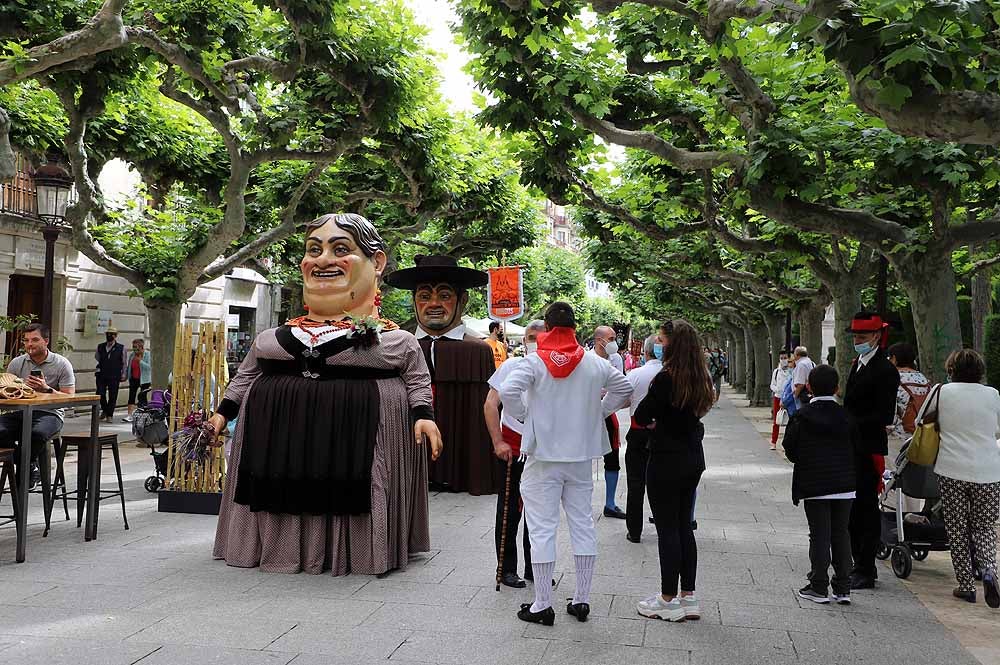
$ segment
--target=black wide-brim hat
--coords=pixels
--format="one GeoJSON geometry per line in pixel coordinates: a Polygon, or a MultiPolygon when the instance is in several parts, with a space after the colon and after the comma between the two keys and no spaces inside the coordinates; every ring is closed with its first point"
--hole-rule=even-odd
{"type": "Polygon", "coordinates": [[[486,272],[459,266],[455,258],[445,255],[417,255],[413,258],[416,266],[395,271],[386,277],[385,282],[392,287],[413,291],[421,284],[439,284],[446,283],[458,290],[463,290],[485,286],[489,280],[486,272]]]}

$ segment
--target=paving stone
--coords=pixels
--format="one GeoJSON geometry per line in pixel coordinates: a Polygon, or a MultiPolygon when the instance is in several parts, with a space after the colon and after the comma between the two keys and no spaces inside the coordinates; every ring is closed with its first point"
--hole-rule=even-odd
{"type": "Polygon", "coordinates": [[[623,665],[686,665],[690,658],[690,653],[684,650],[661,648],[641,648],[612,644],[600,644],[575,642],[553,641],[545,652],[544,659],[545,665],[579,665],[585,663],[623,665]]]}
{"type": "Polygon", "coordinates": [[[178,665],[182,663],[188,663],[200,665],[285,665],[296,659],[297,654],[241,649],[217,648],[207,649],[203,647],[169,644],[159,648],[139,661],[136,665],[178,665]]]}
{"type": "Polygon", "coordinates": [[[745,628],[695,622],[673,623],[649,619],[643,645],[692,651],[692,663],[715,662],[750,663],[793,662],[795,658],[794,648],[786,631],[745,628]],[[728,655],[728,661],[721,660],[728,655]]]}
{"type": "Polygon", "coordinates": [[[89,584],[61,584],[53,588],[20,601],[31,606],[94,610],[113,610],[117,611],[136,608],[163,593],[151,587],[124,588],[120,586],[89,584]]]}
{"type": "Polygon", "coordinates": [[[410,631],[395,629],[373,631],[362,627],[347,627],[328,624],[310,623],[300,623],[271,642],[265,650],[290,653],[330,654],[345,662],[353,660],[386,659],[411,635],[410,631]]]}
{"type": "Polygon", "coordinates": [[[163,614],[143,613],[132,610],[117,612],[94,610],[77,610],[58,608],[10,605],[12,606],[0,607],[0,634],[6,634],[45,637],[59,637],[98,640],[122,640],[163,619],[163,614]]]}
{"type": "Polygon", "coordinates": [[[827,606],[828,612],[812,612],[796,608],[772,607],[764,608],[760,606],[738,605],[720,602],[720,613],[723,625],[780,630],[792,630],[825,634],[854,634],[842,613],[838,611],[837,606],[827,606]]]}
{"type": "Polygon", "coordinates": [[[242,593],[225,589],[205,588],[200,585],[196,589],[168,587],[164,588],[152,599],[134,608],[138,611],[156,613],[165,615],[182,614],[207,614],[217,616],[245,615],[263,606],[273,598],[273,594],[266,594],[262,592],[254,592],[242,593]]]}
{"type": "Polygon", "coordinates": [[[461,635],[441,633],[414,633],[391,655],[390,662],[398,660],[440,663],[446,665],[533,665],[541,662],[550,641],[542,639],[522,639],[514,641],[500,637],[488,637],[477,635],[461,635]]]}
{"type": "Polygon", "coordinates": [[[48,582],[18,582],[7,579],[0,582],[0,604],[7,604],[16,603],[55,588],[55,584],[48,582]]]}
{"type": "Polygon", "coordinates": [[[383,603],[359,600],[352,598],[330,598],[314,597],[310,598],[292,595],[281,595],[264,600],[257,608],[245,615],[249,618],[279,618],[284,621],[315,623],[330,623],[345,626],[356,626],[365,622],[378,610],[383,607],[383,603]]]}
{"type": "Polygon", "coordinates": [[[166,618],[132,635],[128,641],[144,643],[196,645],[206,647],[212,647],[254,649],[265,649],[276,639],[293,628],[297,624],[279,617],[263,618],[249,618],[245,616],[174,615],[166,618]]]}
{"type": "Polygon", "coordinates": [[[524,632],[525,637],[560,640],[641,646],[646,622],[642,618],[592,617],[585,622],[580,622],[565,612],[565,604],[560,603],[555,605],[556,613],[556,625],[552,627],[543,626],[538,624],[527,624],[527,628],[524,632]]]}
{"type": "Polygon", "coordinates": [[[398,582],[391,579],[374,580],[357,591],[352,597],[357,599],[398,603],[409,603],[423,605],[440,605],[463,606],[467,604],[481,587],[444,585],[438,584],[423,584],[407,582],[398,582]]]}
{"type": "Polygon", "coordinates": [[[926,645],[914,644],[887,632],[877,642],[866,636],[821,635],[801,633],[792,631],[790,635],[800,662],[820,665],[829,663],[834,665],[884,662],[903,663],[907,665],[940,665],[944,663],[959,665],[974,665],[977,661],[955,642],[946,641],[929,650],[926,645]]]}
{"type": "Polygon", "coordinates": [[[142,658],[158,649],[156,645],[124,644],[117,642],[97,642],[56,638],[34,637],[3,637],[4,648],[0,648],[0,662],[22,665],[51,665],[65,663],[76,665],[131,665],[142,659],[141,663],[148,663],[142,658]]]}

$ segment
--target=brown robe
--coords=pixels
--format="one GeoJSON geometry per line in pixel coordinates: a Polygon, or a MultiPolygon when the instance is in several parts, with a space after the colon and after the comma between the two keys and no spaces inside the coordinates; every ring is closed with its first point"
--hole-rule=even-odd
{"type": "Polygon", "coordinates": [[[488,381],[495,369],[493,354],[489,344],[467,334],[462,341],[441,338],[435,343],[433,367],[431,361],[431,339],[426,337],[418,340],[431,371],[436,421],[442,433],[444,449],[439,459],[430,466],[429,475],[430,483],[444,485],[450,491],[467,492],[473,495],[495,494],[502,490],[504,479],[504,466],[493,454],[492,443],[486,426],[483,408],[489,389],[488,381]]]}

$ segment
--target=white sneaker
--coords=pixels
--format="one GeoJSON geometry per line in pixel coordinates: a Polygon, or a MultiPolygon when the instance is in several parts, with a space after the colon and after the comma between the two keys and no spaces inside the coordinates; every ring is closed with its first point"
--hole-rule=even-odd
{"type": "Polygon", "coordinates": [[[127,416],[122,418],[122,422],[127,423],[131,423],[133,419],[132,418],[132,417],[127,416]]]}
{"type": "Polygon", "coordinates": [[[694,620],[700,619],[700,608],[696,596],[692,595],[690,596],[680,596],[680,602],[685,614],[685,619],[694,620]]]}
{"type": "Polygon", "coordinates": [[[667,602],[663,600],[661,594],[657,594],[647,599],[642,601],[637,604],[637,610],[640,615],[650,618],[655,618],[673,622],[683,622],[685,619],[685,611],[681,604],[680,599],[676,597],[671,601],[667,602]]]}
{"type": "Polygon", "coordinates": [[[840,594],[832,593],[831,596],[834,601],[838,604],[843,605],[851,605],[851,597],[849,593],[845,594],[840,594]]]}

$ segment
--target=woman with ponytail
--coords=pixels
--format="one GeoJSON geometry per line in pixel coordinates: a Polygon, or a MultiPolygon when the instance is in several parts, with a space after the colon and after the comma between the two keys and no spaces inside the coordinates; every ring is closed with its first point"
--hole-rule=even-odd
{"type": "Polygon", "coordinates": [[[700,610],[695,594],[697,548],[691,521],[691,514],[696,490],[705,466],[702,442],[704,431],[701,419],[711,408],[716,398],[713,384],[706,365],[696,330],[685,320],[673,320],[669,346],[665,349],[662,369],[652,382],[648,393],[634,414],[635,421],[641,426],[651,427],[647,473],[647,491],[657,531],[661,574],[661,592],[637,604],[638,613],[644,616],[672,621],[700,618],[700,610]]]}

